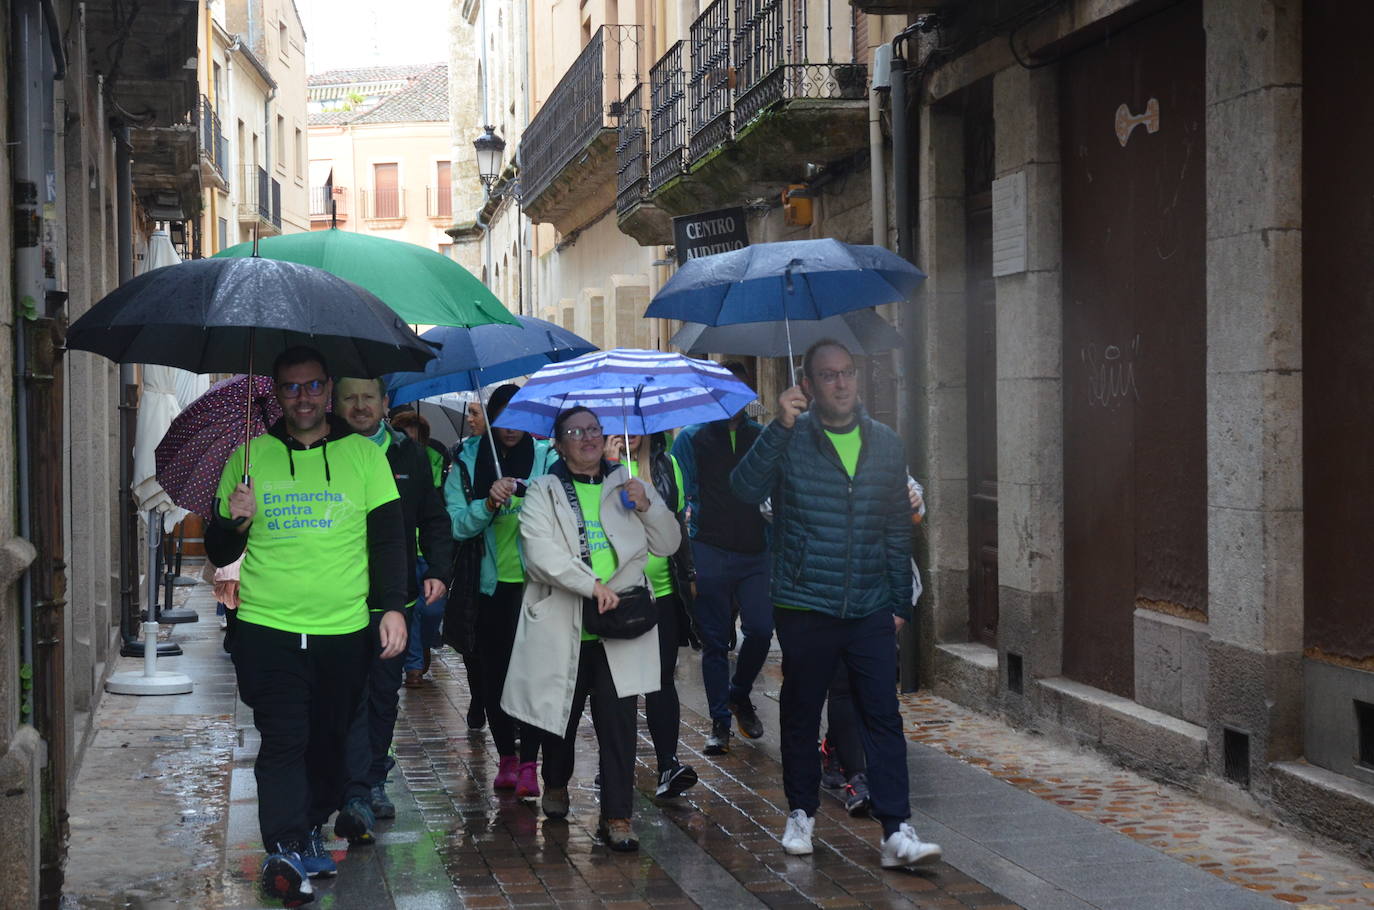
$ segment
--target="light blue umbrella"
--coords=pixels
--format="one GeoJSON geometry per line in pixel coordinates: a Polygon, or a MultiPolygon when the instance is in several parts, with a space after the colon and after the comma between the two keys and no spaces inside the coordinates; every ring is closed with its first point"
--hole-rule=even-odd
{"type": "Polygon", "coordinates": [[[422,372],[394,373],[384,377],[392,404],[402,404],[450,392],[470,391],[515,377],[533,373],[542,366],[567,360],[598,350],[591,342],[551,322],[531,317],[518,316],[518,325],[492,324],[468,328],[443,326],[426,331],[420,338],[438,347],[438,356],[426,364],[422,372]]]}
{"type": "Polygon", "coordinates": [[[574,360],[541,368],[509,402],[495,422],[500,427],[524,430],[542,436],[551,436],[557,413],[571,406],[586,406],[596,413],[607,433],[648,434],[731,417],[756,398],[756,393],[721,365],[676,353],[631,349],[618,349],[585,355],[574,360]]]}
{"type": "Polygon", "coordinates": [[[758,322],[783,322],[790,363],[794,357],[789,324],[793,320],[817,320],[858,309],[907,301],[926,277],[920,269],[883,247],[845,243],[831,238],[759,244],[686,262],[655,296],[644,316],[652,318],[666,318],[717,326],[758,322]]]}

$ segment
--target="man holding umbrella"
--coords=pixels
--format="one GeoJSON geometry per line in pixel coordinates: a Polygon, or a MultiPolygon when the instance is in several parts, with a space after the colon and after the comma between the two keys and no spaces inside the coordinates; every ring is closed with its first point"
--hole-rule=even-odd
{"type": "Polygon", "coordinates": [[[323,845],[321,828],[341,802],[347,778],[344,762],[346,737],[365,684],[370,646],[375,641],[383,660],[398,656],[406,644],[403,514],[391,468],[380,448],[325,411],[332,389],[323,356],[312,348],[295,347],[280,353],[272,369],[277,397],[285,415],[251,446],[238,447],[223,469],[214,519],[206,533],[207,556],[219,566],[243,556],[237,630],[232,650],[240,696],[253,711],[261,743],[255,764],[261,833],[268,852],[261,878],[267,894],[293,904],[314,899],[308,876],[331,876],[338,870],[323,845]],[[369,635],[368,604],[382,611],[376,639],[369,635]]]}
{"type": "MultiPolygon", "coordinates": [[[[426,450],[405,433],[388,426],[382,419],[390,404],[380,379],[340,378],[335,385],[335,415],[340,415],[352,431],[376,444],[385,454],[399,493],[406,545],[406,570],[407,603],[418,609],[420,596],[432,604],[446,596],[446,577],[452,562],[452,543],[447,512],[426,450]],[[417,576],[417,537],[425,564],[422,591],[417,576]]],[[[366,691],[348,735],[347,758],[348,782],[334,832],[354,843],[371,843],[376,818],[395,818],[395,808],[384,791],[388,756],[397,716],[404,654],[383,658],[380,647],[380,624],[386,614],[380,604],[370,604],[369,631],[374,638],[366,691]]]]}
{"type": "Polygon", "coordinates": [[[783,666],[780,718],[784,789],[789,810],[781,844],[789,855],[810,855],[821,771],[816,744],[822,705],[839,665],[847,671],[866,757],[873,816],[882,823],[881,866],[894,868],[935,862],[942,853],[938,845],[921,841],[911,826],[905,742],[896,694],[896,632],[911,617],[910,514],[903,446],[895,431],[871,419],[860,406],[855,363],[840,343],[823,339],[810,347],[803,358],[801,383],[779,396],[779,412],[731,474],[731,488],[744,501],[758,503],[771,496],[774,513],[772,595],[783,666]]]}

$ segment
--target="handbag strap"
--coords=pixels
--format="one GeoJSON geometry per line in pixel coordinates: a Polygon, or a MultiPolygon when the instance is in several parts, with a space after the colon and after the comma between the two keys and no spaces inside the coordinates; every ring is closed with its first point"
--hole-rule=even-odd
{"type": "Polygon", "coordinates": [[[472,487],[466,465],[459,459],[454,459],[459,469],[461,486],[466,500],[471,504],[472,496],[472,487]]]}
{"type": "Polygon", "coordinates": [[[576,522],[579,536],[580,555],[582,559],[588,566],[592,566],[584,517],[576,490],[571,480],[563,476],[559,476],[562,483],[576,522]]]}

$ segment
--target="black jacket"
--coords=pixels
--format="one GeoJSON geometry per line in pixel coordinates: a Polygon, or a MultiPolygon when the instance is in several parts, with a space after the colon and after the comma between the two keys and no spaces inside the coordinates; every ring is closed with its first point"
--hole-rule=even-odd
{"type": "MultiPolygon", "coordinates": [[[[402,500],[393,500],[370,510],[366,517],[369,572],[369,608],[375,610],[403,610],[412,601],[403,599],[407,587],[400,575],[407,563],[405,552],[415,550],[406,543],[414,540],[414,526],[410,531],[410,538],[404,537],[402,500]]],[[[233,521],[222,517],[216,502],[213,518],[205,532],[206,557],[216,566],[228,566],[241,557],[246,547],[249,534],[240,532],[233,521]]],[[[280,443],[290,452],[324,447],[326,476],[328,472],[327,444],[349,436],[353,432],[342,419],[331,414],[326,417],[329,428],[327,435],[310,446],[304,446],[287,434],[284,417],[272,425],[265,436],[253,441],[257,445],[280,443]]],[[[415,586],[413,554],[410,558],[410,586],[415,586]]],[[[424,477],[433,480],[426,463],[424,477]]]]}
{"type": "MultiPolygon", "coordinates": [[[[448,581],[448,571],[452,561],[453,541],[441,489],[433,484],[432,466],[426,451],[405,433],[389,429],[393,443],[385,450],[400,496],[404,529],[408,543],[415,541],[417,530],[419,535],[419,552],[423,555],[428,566],[424,577],[448,581]]],[[[408,603],[414,602],[420,594],[416,576],[416,546],[407,546],[407,579],[408,603]]]]}

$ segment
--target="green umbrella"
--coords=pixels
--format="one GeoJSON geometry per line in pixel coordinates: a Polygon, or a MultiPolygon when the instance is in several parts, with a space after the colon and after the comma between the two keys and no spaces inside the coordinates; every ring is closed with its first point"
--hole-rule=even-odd
{"type": "MultiPolygon", "coordinates": [[[[361,286],[376,295],[406,321],[413,324],[468,327],[497,323],[518,324],[516,319],[486,287],[460,264],[434,251],[415,244],[333,228],[325,230],[282,235],[258,240],[256,256],[314,266],[361,286]]],[[[244,242],[215,254],[215,258],[245,258],[255,255],[253,242],[244,242]]]]}

